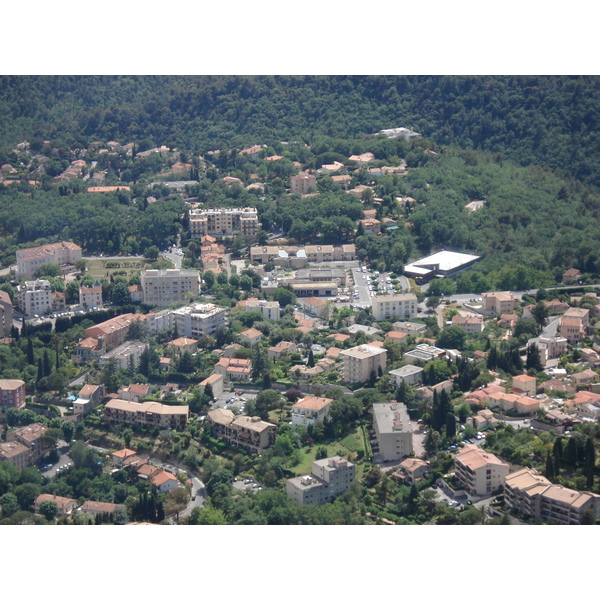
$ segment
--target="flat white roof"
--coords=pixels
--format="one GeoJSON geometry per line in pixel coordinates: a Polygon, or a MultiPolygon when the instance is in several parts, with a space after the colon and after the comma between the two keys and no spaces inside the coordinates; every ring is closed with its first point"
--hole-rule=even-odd
{"type": "Polygon", "coordinates": [[[480,256],[454,252],[444,250],[418,260],[406,265],[405,269],[417,267],[426,268],[431,268],[437,266],[437,269],[441,271],[448,271],[470,263],[480,258],[480,256]]]}

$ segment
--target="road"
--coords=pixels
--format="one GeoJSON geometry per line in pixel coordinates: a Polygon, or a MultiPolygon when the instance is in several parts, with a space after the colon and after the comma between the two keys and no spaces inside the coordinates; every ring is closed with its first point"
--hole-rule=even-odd
{"type": "Polygon", "coordinates": [[[202,481],[198,477],[193,477],[189,480],[192,482],[191,498],[186,509],[180,512],[180,518],[189,517],[194,508],[202,508],[206,501],[207,496],[206,493],[206,489],[202,481]]]}

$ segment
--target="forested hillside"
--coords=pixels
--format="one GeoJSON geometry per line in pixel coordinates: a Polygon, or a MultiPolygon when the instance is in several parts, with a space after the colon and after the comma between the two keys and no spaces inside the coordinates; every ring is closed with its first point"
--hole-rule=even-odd
{"type": "Polygon", "coordinates": [[[172,144],[197,152],[220,147],[239,148],[252,143],[299,139],[309,143],[320,134],[343,138],[360,138],[384,128],[409,126],[441,145],[452,144],[491,151],[525,165],[534,163],[561,170],[564,174],[595,185],[600,185],[600,102],[600,79],[596,77],[386,76],[264,76],[68,77],[5,77],[0,77],[0,138],[5,146],[24,140],[47,139],[72,145],[76,141],[84,147],[98,139],[116,139],[123,142],[148,140],[152,144],[172,144]]]}

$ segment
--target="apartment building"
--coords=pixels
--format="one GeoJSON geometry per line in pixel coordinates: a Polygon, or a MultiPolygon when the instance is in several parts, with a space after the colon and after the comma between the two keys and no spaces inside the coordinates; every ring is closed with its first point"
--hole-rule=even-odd
{"type": "Polygon", "coordinates": [[[124,341],[129,329],[130,324],[137,319],[143,319],[143,315],[138,315],[131,313],[125,313],[103,322],[88,328],[85,331],[85,337],[96,339],[100,348],[105,349],[110,346],[115,347],[119,345],[124,341]]]}
{"type": "Polygon", "coordinates": [[[99,308],[103,307],[102,288],[99,282],[95,281],[93,287],[80,287],[79,292],[79,305],[85,310],[90,310],[94,308],[99,308]]]}
{"type": "Polygon", "coordinates": [[[272,320],[277,322],[280,320],[281,310],[279,302],[275,301],[260,300],[255,298],[239,301],[235,308],[243,308],[244,312],[258,311],[262,314],[263,318],[272,320]]]}
{"type": "Polygon", "coordinates": [[[422,381],[423,368],[410,364],[389,372],[390,377],[390,381],[395,387],[399,387],[403,382],[409,385],[416,384],[422,381]]]}
{"type": "Polygon", "coordinates": [[[198,339],[203,335],[214,335],[218,329],[223,328],[227,326],[227,321],[228,309],[210,303],[204,304],[198,303],[173,310],[171,314],[172,318],[172,327],[176,327],[179,334],[196,339],[198,339]]]}
{"type": "Polygon", "coordinates": [[[168,270],[145,270],[140,273],[141,284],[144,303],[150,305],[164,307],[176,302],[187,302],[189,294],[198,297],[200,290],[200,272],[195,270],[166,269],[168,270]]]}
{"type": "Polygon", "coordinates": [[[355,465],[339,456],[313,461],[311,473],[312,474],[288,479],[286,483],[286,493],[297,506],[312,504],[320,505],[331,501],[348,489],[355,478],[355,465]]]}
{"type": "Polygon", "coordinates": [[[421,323],[405,322],[397,321],[392,324],[393,330],[398,332],[405,333],[409,335],[415,335],[422,334],[427,328],[426,324],[421,323]]]}
{"type": "Polygon", "coordinates": [[[496,292],[482,293],[482,313],[488,315],[513,314],[518,305],[518,301],[510,291],[502,291],[496,292]]]}
{"type": "Polygon", "coordinates": [[[600,495],[589,492],[581,492],[553,484],[533,469],[524,468],[506,476],[504,483],[504,492],[505,504],[510,511],[551,523],[574,525],[580,524],[583,511],[592,509],[596,519],[600,517],[600,495]]]}
{"type": "Polygon", "coordinates": [[[28,447],[19,442],[12,441],[8,442],[0,443],[0,462],[5,461],[11,464],[20,470],[33,464],[30,459],[30,452],[28,447]]]}
{"type": "Polygon", "coordinates": [[[206,422],[212,428],[213,432],[217,437],[222,438],[230,445],[243,448],[251,452],[259,453],[274,444],[277,429],[276,425],[263,421],[259,417],[235,416],[233,412],[227,409],[216,409],[207,413],[206,422]]]}
{"type": "Polygon", "coordinates": [[[319,263],[331,261],[347,261],[356,259],[356,249],[354,244],[345,244],[340,246],[326,245],[292,246],[253,246],[250,250],[251,261],[265,264],[271,261],[280,266],[287,266],[293,268],[300,268],[307,263],[319,263]]]}
{"type": "Polygon", "coordinates": [[[131,402],[119,399],[112,399],[105,405],[104,414],[104,419],[107,424],[112,425],[140,426],[150,428],[157,427],[163,429],[185,429],[189,416],[189,405],[166,405],[156,402],[131,402]]]}
{"type": "Polygon", "coordinates": [[[13,308],[11,299],[7,292],[0,290],[0,336],[9,336],[12,328],[12,314],[13,308]]]}
{"type": "Polygon", "coordinates": [[[305,173],[301,173],[290,177],[290,183],[291,193],[300,194],[307,194],[311,191],[316,191],[317,186],[316,183],[316,176],[313,174],[305,173]]]}
{"type": "Polygon", "coordinates": [[[446,355],[446,351],[437,347],[426,344],[418,344],[413,350],[406,352],[403,356],[404,360],[412,364],[418,361],[428,362],[437,358],[441,358],[446,355]]]}
{"type": "Polygon", "coordinates": [[[82,248],[71,242],[61,242],[33,248],[29,248],[16,251],[17,267],[16,275],[18,280],[29,279],[43,264],[55,264],[62,267],[64,271],[69,271],[69,266],[73,265],[82,258],[82,248]]]}
{"type": "Polygon", "coordinates": [[[232,381],[250,382],[252,373],[252,363],[250,359],[241,359],[221,357],[214,367],[214,372],[224,376],[232,381]]]}
{"type": "Polygon", "coordinates": [[[224,391],[224,376],[220,374],[214,373],[199,383],[199,387],[203,394],[209,385],[212,390],[213,398],[218,398],[224,391]]]}
{"type": "Polygon", "coordinates": [[[32,317],[35,315],[44,315],[50,313],[52,310],[51,285],[49,281],[42,279],[37,280],[25,281],[18,286],[17,301],[19,310],[27,317],[32,317]]]}
{"type": "Polygon", "coordinates": [[[329,398],[320,397],[312,395],[307,395],[292,406],[292,428],[300,425],[304,426],[313,425],[318,421],[323,421],[328,413],[333,400],[329,398]]]}
{"type": "Polygon", "coordinates": [[[17,442],[29,449],[29,465],[33,465],[48,451],[53,447],[52,443],[44,439],[44,435],[49,429],[39,423],[33,423],[22,427],[8,431],[6,438],[7,442],[17,442]]]}
{"type": "Polygon", "coordinates": [[[586,329],[582,323],[581,319],[573,317],[567,317],[563,316],[560,320],[560,325],[558,333],[563,337],[571,344],[580,344],[586,336],[586,329]]]}
{"type": "Polygon", "coordinates": [[[509,465],[501,460],[493,454],[488,453],[474,445],[468,444],[456,456],[454,465],[455,475],[465,489],[474,494],[480,496],[489,495],[504,484],[505,478],[509,471],[509,465]]]}
{"type": "Polygon", "coordinates": [[[385,373],[387,350],[365,344],[363,345],[348,349],[340,352],[343,362],[343,379],[347,384],[362,383],[368,381],[373,371],[378,377],[380,370],[385,373]]]}
{"type": "Polygon", "coordinates": [[[74,415],[79,416],[85,414],[95,407],[99,405],[105,396],[105,389],[104,385],[96,385],[86,384],[80,391],[77,398],[73,403],[73,409],[74,415]]]}
{"type": "Polygon", "coordinates": [[[483,321],[483,317],[479,315],[475,316],[476,315],[471,316],[455,315],[451,322],[453,326],[456,326],[464,330],[469,335],[473,334],[482,333],[484,326],[483,321]]]}
{"type": "Polygon", "coordinates": [[[406,407],[403,403],[393,402],[389,403],[373,403],[373,424],[379,449],[377,454],[384,461],[398,460],[410,455],[413,451],[413,443],[412,438],[413,430],[406,407]]]}
{"type": "Polygon", "coordinates": [[[189,211],[190,233],[192,238],[200,238],[207,235],[218,237],[226,236],[239,235],[252,238],[255,237],[262,224],[258,220],[257,208],[245,207],[247,208],[227,208],[205,209],[197,209],[189,211]]]}
{"type": "Polygon", "coordinates": [[[538,349],[541,363],[545,367],[549,361],[556,359],[567,352],[567,346],[568,340],[564,337],[549,337],[541,336],[538,338],[533,338],[528,341],[527,346],[536,345],[538,349]]]}
{"type": "Polygon", "coordinates": [[[139,366],[141,354],[149,347],[147,343],[135,341],[130,341],[122,344],[103,355],[99,359],[99,365],[100,369],[104,369],[112,358],[115,360],[117,369],[129,370],[132,365],[135,369],[139,366]]]}
{"type": "Polygon", "coordinates": [[[373,297],[372,308],[374,318],[378,321],[395,317],[397,319],[408,319],[417,317],[417,298],[415,294],[411,293],[405,294],[377,295],[373,297]]]}
{"type": "Polygon", "coordinates": [[[24,380],[4,379],[0,379],[0,409],[3,413],[10,408],[20,409],[25,407],[26,401],[26,389],[24,380]]]}

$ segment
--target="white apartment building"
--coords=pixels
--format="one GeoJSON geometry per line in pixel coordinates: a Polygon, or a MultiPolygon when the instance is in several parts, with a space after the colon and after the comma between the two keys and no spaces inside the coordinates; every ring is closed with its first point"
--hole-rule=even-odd
{"type": "Polygon", "coordinates": [[[143,303],[158,306],[167,306],[175,302],[187,302],[187,293],[191,293],[195,297],[199,296],[200,286],[200,272],[195,270],[166,269],[168,270],[146,270],[141,272],[140,276],[143,295],[143,303]]]}
{"type": "Polygon", "coordinates": [[[322,504],[330,501],[346,491],[354,480],[355,476],[355,465],[339,456],[313,461],[311,475],[296,477],[286,481],[286,493],[294,503],[299,506],[307,504],[322,504]]]}
{"type": "Polygon", "coordinates": [[[417,317],[417,298],[415,294],[411,293],[405,294],[379,295],[373,296],[372,309],[375,320],[382,320],[394,317],[398,319],[408,319],[417,317]]]}
{"type": "Polygon", "coordinates": [[[228,309],[210,303],[204,304],[199,303],[183,307],[173,310],[171,314],[173,320],[171,326],[176,327],[179,335],[188,337],[198,339],[203,335],[214,335],[217,330],[227,326],[227,321],[228,309]]]}
{"type": "Polygon", "coordinates": [[[79,303],[82,308],[86,310],[103,307],[102,292],[102,288],[99,282],[97,280],[92,287],[80,287],[79,292],[79,303]]]}
{"type": "Polygon", "coordinates": [[[16,251],[17,267],[16,274],[18,280],[30,278],[43,264],[55,264],[62,267],[68,265],[72,265],[82,258],[82,248],[71,242],[61,242],[33,248],[29,248],[16,251]]]}
{"type": "Polygon", "coordinates": [[[455,473],[462,486],[470,492],[479,496],[489,495],[503,485],[505,478],[509,473],[509,465],[501,460],[493,454],[488,453],[474,445],[467,444],[462,451],[457,454],[454,465],[455,473]]]}
{"type": "Polygon", "coordinates": [[[362,383],[368,381],[372,372],[379,376],[379,369],[385,373],[387,350],[366,344],[359,346],[342,351],[340,355],[343,361],[343,380],[348,383],[362,383]]]}
{"type": "Polygon", "coordinates": [[[51,286],[49,281],[42,279],[37,280],[26,281],[19,285],[17,298],[19,310],[28,317],[32,317],[35,315],[43,315],[51,312],[52,305],[51,290],[51,286]]]}
{"type": "Polygon", "coordinates": [[[132,341],[124,343],[103,355],[99,359],[99,368],[104,369],[111,358],[115,358],[117,369],[129,370],[132,359],[136,369],[139,365],[141,355],[148,346],[146,343],[132,341]]]}
{"type": "Polygon", "coordinates": [[[422,381],[423,368],[410,364],[389,372],[391,383],[398,388],[403,382],[409,385],[418,383],[422,381]]]}
{"type": "Polygon", "coordinates": [[[218,237],[227,236],[238,234],[245,237],[255,237],[262,224],[258,220],[257,208],[245,207],[247,208],[226,208],[204,209],[189,210],[190,232],[192,238],[199,238],[206,235],[218,237]]]}
{"type": "Polygon", "coordinates": [[[324,419],[329,411],[333,399],[309,395],[307,395],[292,406],[292,428],[301,425],[306,427],[324,419]]]}
{"type": "Polygon", "coordinates": [[[261,312],[263,318],[272,320],[278,322],[280,319],[281,310],[279,302],[255,299],[247,299],[247,300],[239,302],[237,306],[243,308],[245,312],[256,311],[261,312]]]}
{"type": "Polygon", "coordinates": [[[378,454],[383,461],[399,460],[411,454],[413,450],[413,439],[412,441],[413,430],[409,418],[406,406],[402,403],[393,402],[383,404],[377,403],[373,404],[373,424],[379,448],[378,454]]]}

